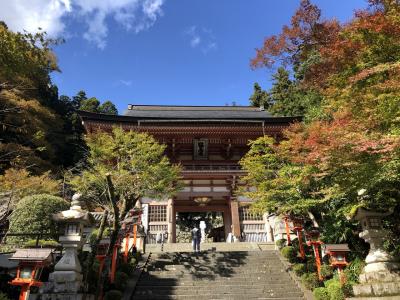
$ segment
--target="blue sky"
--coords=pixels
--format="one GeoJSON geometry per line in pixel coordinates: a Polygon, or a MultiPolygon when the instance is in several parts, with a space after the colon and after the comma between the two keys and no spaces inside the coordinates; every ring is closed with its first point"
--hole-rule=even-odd
{"type": "MultiPolygon", "coordinates": [[[[264,88],[270,85],[268,70],[250,70],[249,61],[255,53],[254,49],[260,46],[265,36],[278,33],[283,25],[288,23],[299,2],[295,0],[105,0],[98,1],[88,0],[14,0],[20,4],[14,7],[13,1],[0,0],[0,19],[4,19],[11,29],[34,28],[40,26],[54,36],[64,36],[67,42],[55,48],[62,73],[52,75],[53,81],[58,85],[60,94],[72,96],[82,89],[86,91],[88,96],[96,96],[100,101],[111,100],[116,104],[121,113],[129,104],[224,105],[233,101],[240,105],[247,105],[255,82],[259,82],[264,88]],[[26,16],[18,11],[21,2],[31,14],[26,16]],[[36,9],[37,13],[38,19],[31,17],[36,9]]],[[[337,18],[342,21],[349,20],[355,9],[365,7],[367,2],[360,0],[333,1],[328,0],[314,0],[322,8],[324,16],[337,18]]]]}

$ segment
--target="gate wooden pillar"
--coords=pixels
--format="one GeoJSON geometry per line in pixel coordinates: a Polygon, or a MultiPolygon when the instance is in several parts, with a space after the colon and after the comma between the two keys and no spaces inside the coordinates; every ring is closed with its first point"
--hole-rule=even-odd
{"type": "Polygon", "coordinates": [[[173,199],[169,199],[167,205],[167,211],[168,231],[168,243],[172,243],[176,242],[176,236],[175,238],[176,232],[176,214],[174,206],[174,202],[173,199]]]}
{"type": "Polygon", "coordinates": [[[240,230],[239,211],[239,204],[236,200],[231,198],[230,201],[231,214],[232,226],[232,233],[238,240],[240,237],[240,230]]]}

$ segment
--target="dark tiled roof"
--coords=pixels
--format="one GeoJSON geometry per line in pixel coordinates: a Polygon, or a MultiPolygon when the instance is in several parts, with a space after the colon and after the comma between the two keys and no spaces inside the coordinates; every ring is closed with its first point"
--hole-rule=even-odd
{"type": "Polygon", "coordinates": [[[152,106],[142,105],[129,105],[128,110],[124,111],[124,115],[140,119],[196,119],[201,119],[208,120],[212,119],[219,120],[230,120],[234,119],[239,120],[261,120],[273,117],[270,113],[257,107],[241,106],[163,106],[156,105],[152,106]]]}
{"type": "Polygon", "coordinates": [[[45,260],[49,259],[52,253],[52,249],[44,248],[31,248],[27,249],[17,249],[16,251],[11,258],[8,259],[13,260],[17,260],[34,261],[38,261],[45,260]]]}

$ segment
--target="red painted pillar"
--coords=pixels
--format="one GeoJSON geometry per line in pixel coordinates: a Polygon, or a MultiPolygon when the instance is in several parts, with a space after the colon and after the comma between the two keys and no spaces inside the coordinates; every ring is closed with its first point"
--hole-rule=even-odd
{"type": "Polygon", "coordinates": [[[115,275],[116,271],[117,263],[119,243],[117,243],[114,247],[112,257],[111,269],[110,278],[110,282],[113,283],[114,283],[115,279],[115,275]]]}

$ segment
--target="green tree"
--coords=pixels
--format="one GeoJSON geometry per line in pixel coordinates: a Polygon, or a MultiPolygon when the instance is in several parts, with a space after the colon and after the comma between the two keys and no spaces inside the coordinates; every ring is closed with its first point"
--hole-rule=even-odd
{"type": "Polygon", "coordinates": [[[83,101],[87,100],[86,92],[82,90],[80,90],[74,97],[73,95],[72,101],[72,105],[75,110],[78,110],[81,106],[83,101]]]}
{"type": "Polygon", "coordinates": [[[15,169],[11,168],[6,170],[4,175],[0,175],[0,224],[3,223],[16,206],[21,199],[29,195],[42,194],[58,195],[60,192],[60,182],[50,177],[50,171],[38,176],[32,175],[25,169],[15,169]]]}
{"type": "Polygon", "coordinates": [[[106,114],[114,115],[118,115],[118,111],[116,107],[111,101],[107,100],[99,106],[99,112],[106,114]]]}
{"type": "Polygon", "coordinates": [[[259,107],[263,106],[266,110],[267,109],[270,107],[270,100],[269,95],[264,89],[263,91],[261,87],[258,83],[254,83],[254,88],[253,93],[250,97],[249,99],[252,106],[259,107]]]}
{"type": "Polygon", "coordinates": [[[269,92],[270,92],[272,104],[271,108],[271,112],[276,115],[287,116],[300,116],[304,115],[304,105],[301,100],[302,98],[298,91],[294,82],[290,79],[288,71],[281,66],[277,71],[272,77],[273,80],[272,87],[269,92]]]}
{"type": "MultiPolygon", "coordinates": [[[[10,224],[9,231],[13,233],[43,233],[48,234],[56,240],[58,232],[58,226],[52,219],[52,214],[68,209],[68,203],[63,199],[59,197],[45,194],[38,194],[40,195],[27,196],[20,200],[10,217],[10,224]]],[[[10,237],[9,239],[15,242],[25,241],[33,237],[10,237]]]]}
{"type": "MultiPolygon", "coordinates": [[[[174,194],[180,188],[177,184],[179,177],[180,167],[171,164],[164,154],[165,146],[158,144],[154,138],[144,133],[127,132],[120,128],[114,128],[111,133],[100,132],[86,136],[88,148],[86,168],[76,177],[71,180],[71,185],[97,206],[101,206],[106,212],[110,211],[113,215],[111,239],[107,254],[110,256],[120,228],[120,221],[141,197],[147,196],[159,199],[164,199],[174,194]]],[[[99,228],[101,233],[103,228],[99,228]]]]}
{"type": "Polygon", "coordinates": [[[79,109],[85,111],[98,113],[100,112],[99,105],[100,107],[100,102],[97,98],[93,97],[87,99],[82,101],[79,109]]]}

